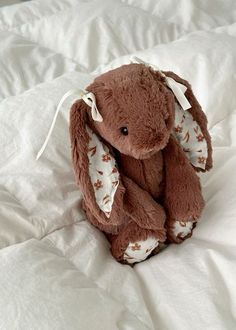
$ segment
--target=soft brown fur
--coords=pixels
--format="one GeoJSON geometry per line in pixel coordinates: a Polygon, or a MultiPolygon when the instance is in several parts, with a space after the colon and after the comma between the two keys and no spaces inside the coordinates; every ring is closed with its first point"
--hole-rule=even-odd
{"type": "MultiPolygon", "coordinates": [[[[111,243],[111,251],[115,258],[122,262],[122,257],[128,243],[151,236],[157,237],[161,243],[166,240],[166,230],[170,241],[179,242],[171,233],[171,225],[174,220],[189,221],[195,222],[199,217],[204,206],[200,183],[194,169],[185,155],[181,147],[171,134],[174,122],[174,107],[175,99],[172,92],[166,87],[163,76],[142,64],[129,64],[108,72],[98,77],[87,89],[95,94],[98,109],[103,118],[103,122],[95,122],[91,117],[90,108],[81,100],[76,101],[71,110],[70,125],[70,130],[72,145],[72,156],[76,179],[82,191],[84,197],[83,206],[91,223],[106,233],[111,243]],[[106,217],[96,204],[93,188],[88,173],[88,159],[87,155],[88,135],[85,129],[87,124],[96,134],[100,136],[114,154],[117,160],[120,176],[120,181],[115,198],[110,218],[106,217]],[[125,136],[121,134],[120,127],[128,127],[129,135],[125,136]]],[[[187,86],[186,96],[192,107],[190,111],[193,117],[199,124],[208,144],[208,157],[206,171],[212,167],[212,153],[210,136],[207,130],[207,119],[195,97],[188,82],[171,72],[164,73],[187,86]]]]}

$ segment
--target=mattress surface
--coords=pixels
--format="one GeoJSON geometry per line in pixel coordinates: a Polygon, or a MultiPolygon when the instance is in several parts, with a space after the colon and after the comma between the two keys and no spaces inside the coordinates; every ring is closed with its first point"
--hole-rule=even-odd
{"type": "Polygon", "coordinates": [[[187,1],[183,0],[35,0],[21,4],[0,8],[0,250],[0,330],[98,329],[105,330],[117,329],[224,330],[231,330],[236,328],[236,135],[236,4],[234,0],[187,1]],[[192,238],[186,241],[181,246],[172,245],[157,255],[133,268],[118,264],[111,256],[108,243],[100,232],[88,223],[80,207],[81,193],[75,184],[71,161],[68,128],[69,108],[73,100],[73,96],[64,103],[48,146],[40,160],[36,161],[36,155],[45,139],[58,103],[63,95],[71,88],[84,88],[98,75],[108,70],[129,62],[132,55],[159,66],[163,70],[171,70],[190,81],[194,91],[208,118],[213,145],[214,169],[208,173],[200,175],[206,206],[192,238]]]}

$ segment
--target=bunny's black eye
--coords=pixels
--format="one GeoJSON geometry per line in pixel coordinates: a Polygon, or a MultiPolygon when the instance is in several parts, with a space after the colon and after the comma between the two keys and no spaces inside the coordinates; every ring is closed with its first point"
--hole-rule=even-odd
{"type": "Polygon", "coordinates": [[[121,127],[120,130],[121,133],[126,136],[128,135],[128,128],[126,127],[121,127]]]}

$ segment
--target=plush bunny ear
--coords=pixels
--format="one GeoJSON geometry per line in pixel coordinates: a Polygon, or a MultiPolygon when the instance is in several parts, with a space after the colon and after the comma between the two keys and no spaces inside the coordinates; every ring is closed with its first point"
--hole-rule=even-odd
{"type": "Polygon", "coordinates": [[[176,102],[175,109],[175,117],[174,134],[179,142],[196,171],[202,171],[204,172],[212,168],[212,152],[211,139],[207,129],[207,119],[192,91],[190,84],[188,82],[172,72],[167,72],[161,71],[157,66],[145,62],[137,57],[133,57],[132,62],[143,64],[148,67],[151,67],[151,72],[156,76],[154,77],[163,83],[171,90],[175,97],[176,102]]]}
{"type": "Polygon", "coordinates": [[[197,171],[202,171],[204,172],[210,170],[212,167],[212,152],[211,139],[209,133],[207,129],[207,119],[192,91],[190,84],[185,80],[181,78],[172,72],[163,72],[165,76],[174,79],[177,83],[181,84],[187,88],[184,94],[192,107],[184,111],[176,99],[175,112],[175,117],[174,134],[181,145],[187,156],[194,167],[197,171]]]}
{"type": "Polygon", "coordinates": [[[111,224],[111,221],[110,217],[115,196],[119,183],[119,174],[115,160],[108,148],[92,130],[88,124],[88,112],[90,110],[83,100],[78,100],[72,106],[70,114],[70,130],[72,153],[72,159],[77,183],[81,188],[86,205],[101,224],[111,224]]]}

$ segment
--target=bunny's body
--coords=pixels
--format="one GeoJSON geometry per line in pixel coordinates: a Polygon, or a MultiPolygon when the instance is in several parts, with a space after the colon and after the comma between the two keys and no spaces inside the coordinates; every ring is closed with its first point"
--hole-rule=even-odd
{"type": "MultiPolygon", "coordinates": [[[[176,101],[172,92],[166,87],[164,79],[159,73],[141,64],[130,64],[111,71],[97,78],[87,89],[96,95],[97,105],[103,119],[103,123],[97,123],[92,120],[88,107],[81,100],[76,102],[72,107],[70,128],[72,141],[72,154],[77,181],[82,190],[84,198],[83,205],[90,222],[103,231],[111,243],[111,250],[114,257],[121,262],[132,263],[144,260],[160,243],[166,241],[179,243],[191,235],[193,225],[199,217],[204,206],[199,179],[195,170],[209,170],[212,165],[210,137],[207,130],[207,123],[206,118],[192,92],[188,83],[170,72],[165,73],[187,87],[186,95],[192,107],[187,117],[184,113],[180,123],[187,119],[192,121],[193,132],[196,132],[196,150],[201,156],[203,151],[197,144],[198,139],[204,142],[208,158],[198,156],[199,161],[204,162],[204,167],[192,166],[186,154],[189,150],[184,151],[173,130],[181,133],[181,125],[175,126],[175,115],[176,101]],[[115,159],[119,173],[118,185],[114,179],[111,186],[115,189],[110,195],[106,193],[100,203],[97,196],[99,188],[104,188],[103,172],[95,167],[98,177],[97,182],[92,182],[88,175],[88,170],[91,166],[93,156],[88,157],[88,153],[97,149],[93,146],[88,148],[89,141],[94,138],[86,133],[86,126],[90,128],[95,136],[100,136],[101,142],[105,149],[101,156],[106,163],[115,159]],[[112,210],[107,212],[104,205],[97,205],[112,201],[112,210]]],[[[184,139],[188,141],[195,138],[190,136],[189,129],[184,139]]],[[[116,166],[112,171],[116,172],[116,166]]]]}
{"type": "Polygon", "coordinates": [[[158,150],[154,155],[147,159],[141,159],[143,160],[133,158],[125,155],[119,154],[117,158],[120,172],[131,179],[140,187],[145,191],[147,191],[153,198],[153,199],[157,201],[163,197],[164,187],[164,179],[165,181],[164,172],[164,167],[163,152],[158,150]]]}

